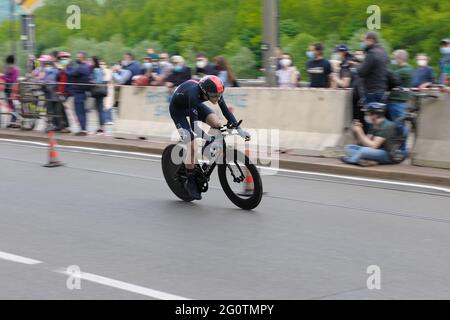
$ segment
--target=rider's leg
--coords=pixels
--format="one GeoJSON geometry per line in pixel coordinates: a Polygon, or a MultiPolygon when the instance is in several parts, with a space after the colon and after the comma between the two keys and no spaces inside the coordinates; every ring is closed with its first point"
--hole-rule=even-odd
{"type": "Polygon", "coordinates": [[[191,173],[195,166],[196,160],[196,153],[197,149],[195,139],[194,141],[194,136],[191,130],[190,125],[185,115],[183,110],[178,109],[171,104],[169,108],[171,117],[179,133],[183,143],[186,147],[186,151],[187,153],[184,162],[188,173],[191,173]]]}
{"type": "Polygon", "coordinates": [[[221,127],[222,125],[220,120],[218,116],[214,113],[210,113],[206,118],[206,120],[205,122],[211,127],[216,129],[221,127]]]}
{"type": "Polygon", "coordinates": [[[197,145],[195,140],[192,140],[188,142],[187,141],[186,146],[187,154],[185,160],[185,164],[188,174],[192,173],[193,170],[195,166],[196,161],[197,145]]]}

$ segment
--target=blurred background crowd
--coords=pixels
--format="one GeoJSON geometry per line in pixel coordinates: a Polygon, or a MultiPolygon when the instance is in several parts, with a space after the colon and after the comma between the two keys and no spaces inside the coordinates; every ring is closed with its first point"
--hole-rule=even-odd
{"type": "MultiPolygon", "coordinates": [[[[43,84],[48,102],[47,108],[49,112],[60,114],[60,118],[54,120],[55,129],[62,132],[68,132],[68,123],[63,107],[58,107],[60,101],[64,101],[71,95],[74,99],[75,111],[81,130],[77,135],[86,135],[86,101],[89,96],[95,99],[95,107],[98,112],[100,126],[97,133],[104,133],[103,126],[113,123],[111,111],[116,102],[114,96],[114,87],[123,85],[146,86],[163,86],[167,88],[169,98],[177,86],[189,79],[199,79],[205,75],[217,75],[227,87],[236,87],[240,85],[227,59],[223,56],[216,56],[211,59],[203,52],[196,53],[195,68],[189,67],[182,56],[161,52],[149,48],[137,58],[130,52],[124,53],[120,61],[105,61],[102,57],[89,55],[84,51],[73,52],[56,51],[36,57],[28,56],[27,72],[22,72],[15,62],[13,56],[8,56],[5,61],[4,72],[0,74],[1,80],[6,83],[4,90],[11,109],[16,109],[12,100],[12,86],[21,79],[26,82],[43,84]]],[[[406,50],[398,49],[389,54],[381,43],[377,33],[370,32],[361,36],[360,47],[353,51],[347,44],[337,44],[329,57],[324,56],[325,49],[322,43],[311,43],[304,52],[307,61],[305,66],[306,74],[302,74],[296,66],[290,53],[278,48],[276,74],[279,88],[295,88],[304,86],[314,88],[353,89],[354,118],[364,123],[364,114],[361,110],[359,103],[362,99],[367,102],[388,102],[390,119],[395,120],[404,114],[408,95],[403,92],[390,92],[393,87],[414,88],[425,88],[438,84],[450,87],[450,39],[443,39],[435,46],[441,55],[438,75],[429,64],[430,59],[428,53],[420,53],[415,56],[415,65],[409,65],[410,57],[406,50]]],[[[9,127],[17,128],[14,115],[9,127]]]]}

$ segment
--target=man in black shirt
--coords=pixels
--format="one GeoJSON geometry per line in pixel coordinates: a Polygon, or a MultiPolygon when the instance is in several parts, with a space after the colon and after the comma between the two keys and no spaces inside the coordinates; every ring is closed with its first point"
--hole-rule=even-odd
{"type": "Polygon", "coordinates": [[[357,69],[358,74],[361,79],[365,93],[365,97],[366,103],[375,102],[382,102],[383,100],[384,94],[387,89],[387,67],[389,60],[389,58],[386,51],[379,43],[378,35],[373,32],[368,32],[362,39],[361,46],[365,52],[365,60],[357,69]]]}
{"type": "Polygon", "coordinates": [[[313,60],[308,61],[307,67],[307,71],[310,77],[310,87],[315,88],[330,88],[330,75],[332,71],[331,65],[328,60],[323,58],[323,46],[319,43],[317,43],[312,46],[314,58],[313,60]]]}

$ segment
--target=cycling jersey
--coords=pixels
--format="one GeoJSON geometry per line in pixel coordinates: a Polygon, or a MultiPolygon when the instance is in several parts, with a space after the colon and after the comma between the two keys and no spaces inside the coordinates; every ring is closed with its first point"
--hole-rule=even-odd
{"type": "MultiPolygon", "coordinates": [[[[206,118],[210,114],[215,112],[203,103],[207,101],[204,96],[199,86],[198,81],[192,80],[188,80],[180,85],[175,91],[171,100],[169,108],[170,114],[177,128],[189,134],[192,140],[194,136],[193,132],[201,128],[195,128],[195,122],[198,121],[206,122],[206,118]],[[189,117],[190,123],[187,121],[186,117],[189,117]]],[[[222,95],[218,102],[218,104],[223,114],[227,120],[236,125],[237,123],[236,119],[232,113],[229,110],[222,95]]]]}

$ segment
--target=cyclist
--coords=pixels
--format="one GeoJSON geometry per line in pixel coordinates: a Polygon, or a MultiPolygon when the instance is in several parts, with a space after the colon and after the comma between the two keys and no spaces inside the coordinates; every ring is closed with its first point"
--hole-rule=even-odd
{"type": "MultiPolygon", "coordinates": [[[[237,125],[237,120],[228,108],[223,97],[224,86],[221,80],[217,76],[209,75],[202,78],[198,81],[194,80],[188,80],[181,84],[175,91],[171,100],[169,110],[172,118],[183,141],[186,143],[188,152],[185,162],[187,175],[187,179],[184,186],[189,195],[196,200],[200,200],[201,196],[193,172],[195,166],[196,145],[193,141],[197,138],[203,138],[208,143],[214,142],[214,137],[204,132],[199,126],[199,121],[206,123],[213,129],[218,129],[222,127],[219,117],[214,113],[215,112],[203,103],[208,101],[214,104],[218,104],[225,118],[234,125],[237,125]],[[186,120],[189,116],[189,122],[186,120]]],[[[249,133],[238,127],[237,130],[240,136],[247,140],[251,139],[249,133]]]]}

